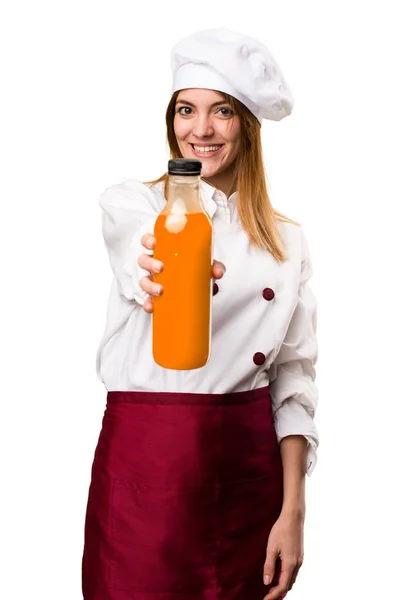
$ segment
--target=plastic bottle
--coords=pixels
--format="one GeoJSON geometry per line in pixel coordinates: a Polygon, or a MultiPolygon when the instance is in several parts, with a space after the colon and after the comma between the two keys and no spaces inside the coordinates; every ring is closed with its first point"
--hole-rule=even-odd
{"type": "Polygon", "coordinates": [[[177,370],[190,370],[200,368],[208,362],[211,348],[212,253],[213,237],[212,221],[203,208],[200,196],[200,184],[201,162],[197,160],[175,159],[168,162],[169,195],[168,201],[156,220],[154,232],[156,243],[153,256],[165,265],[162,273],[153,275],[153,281],[162,285],[164,290],[162,295],[153,297],[152,333],[153,357],[156,363],[165,368],[177,370]]]}

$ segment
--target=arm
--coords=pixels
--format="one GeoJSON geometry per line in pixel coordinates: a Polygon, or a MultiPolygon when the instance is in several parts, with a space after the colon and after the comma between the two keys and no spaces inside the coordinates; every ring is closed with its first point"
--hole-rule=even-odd
{"type": "Polygon", "coordinates": [[[305,469],[307,450],[307,439],[303,436],[295,435],[285,437],[280,444],[283,468],[283,480],[284,494],[283,499],[282,514],[287,515],[300,521],[304,521],[305,515],[305,481],[306,467],[305,469]]]}
{"type": "Polygon", "coordinates": [[[307,451],[307,440],[303,435],[285,436],[280,445],[283,466],[284,482],[284,494],[282,510],[269,535],[264,571],[264,584],[270,585],[274,577],[278,557],[280,558],[281,568],[277,584],[270,588],[264,600],[277,600],[283,597],[292,589],[303,561],[303,535],[305,512],[305,459],[307,451]]]}
{"type": "MultiPolygon", "coordinates": [[[[308,281],[312,275],[312,267],[306,239],[301,230],[302,261],[297,303],[283,342],[275,359],[269,370],[272,405],[275,426],[282,453],[282,441],[289,436],[303,436],[307,441],[307,451],[303,455],[305,471],[310,476],[316,464],[316,452],[319,442],[318,434],[314,421],[315,413],[318,401],[318,392],[315,382],[316,373],[315,369],[318,353],[318,348],[316,336],[317,314],[317,304],[313,293],[308,285],[308,281]]],[[[290,442],[289,447],[293,448],[294,442],[290,442]]],[[[285,465],[289,460],[285,456],[285,465]]],[[[290,454],[295,450],[289,450],[290,454]]]]}
{"type": "Polygon", "coordinates": [[[152,191],[145,184],[132,180],[109,187],[100,197],[99,203],[102,209],[102,228],[104,240],[109,256],[110,264],[116,279],[119,292],[129,301],[133,300],[143,305],[147,295],[141,287],[139,282],[148,272],[140,267],[137,262],[140,255],[144,253],[151,255],[153,251],[144,248],[141,243],[142,236],[146,233],[153,233],[155,222],[165,202],[162,196],[152,191]]]}
{"type": "MultiPolygon", "coordinates": [[[[153,256],[154,228],[158,216],[164,207],[166,201],[163,195],[150,189],[146,184],[133,180],[129,180],[120,184],[108,187],[100,197],[99,203],[102,209],[102,227],[104,240],[109,256],[110,264],[117,282],[119,293],[129,301],[134,301],[141,305],[146,312],[152,313],[152,295],[154,295],[154,285],[151,277],[155,271],[156,262],[142,255],[153,256]],[[145,234],[152,234],[143,239],[142,245],[142,239],[145,234]]],[[[225,266],[221,263],[214,260],[212,274],[215,279],[221,278],[225,271],[225,266]]]]}
{"type": "Polygon", "coordinates": [[[302,260],[297,303],[282,344],[276,357],[270,368],[270,388],[275,427],[280,448],[283,470],[283,501],[281,513],[269,535],[266,560],[264,565],[265,583],[269,586],[274,575],[277,556],[281,561],[281,571],[278,584],[271,588],[265,598],[267,600],[276,600],[292,588],[303,561],[303,534],[305,514],[305,473],[311,474],[316,462],[316,451],[318,444],[318,436],[314,421],[315,410],[317,405],[317,389],[315,385],[315,365],[317,358],[316,323],[316,301],[308,285],[312,270],[307,244],[303,232],[301,231],[302,260]]]}

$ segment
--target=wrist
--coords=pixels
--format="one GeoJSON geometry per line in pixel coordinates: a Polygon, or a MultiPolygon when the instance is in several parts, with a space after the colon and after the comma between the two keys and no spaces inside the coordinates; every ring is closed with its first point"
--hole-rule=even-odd
{"type": "Polygon", "coordinates": [[[283,504],[282,507],[280,516],[294,520],[304,522],[305,518],[305,514],[306,510],[304,501],[296,504],[283,504]]]}
{"type": "Polygon", "coordinates": [[[296,476],[292,474],[292,477],[284,477],[284,485],[282,507],[282,512],[290,516],[299,517],[304,518],[306,509],[305,488],[305,481],[304,477],[296,476]]]}

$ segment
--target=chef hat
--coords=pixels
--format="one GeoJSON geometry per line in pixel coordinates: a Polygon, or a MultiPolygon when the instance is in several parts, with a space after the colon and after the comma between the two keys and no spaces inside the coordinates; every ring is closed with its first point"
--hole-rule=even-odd
{"type": "Polygon", "coordinates": [[[184,89],[193,88],[212,89],[229,94],[243,103],[257,118],[261,123],[263,118],[278,121],[291,114],[294,102],[292,94],[277,63],[268,49],[255,39],[220,28],[198,32],[180,41],[172,48],[171,65],[173,73],[173,92],[184,89]]]}

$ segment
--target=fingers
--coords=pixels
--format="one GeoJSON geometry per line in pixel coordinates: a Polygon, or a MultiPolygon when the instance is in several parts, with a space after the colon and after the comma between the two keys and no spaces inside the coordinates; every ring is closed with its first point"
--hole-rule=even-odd
{"type": "MultiPolygon", "coordinates": [[[[154,308],[153,303],[152,296],[159,296],[163,294],[163,289],[161,285],[153,281],[152,278],[153,274],[160,273],[164,270],[164,266],[162,262],[153,258],[151,255],[144,253],[138,257],[138,263],[141,268],[149,272],[149,276],[142,277],[140,281],[140,286],[149,296],[144,300],[143,309],[148,313],[152,313],[154,308]]],[[[143,247],[149,250],[153,250],[155,246],[156,242],[154,235],[147,233],[142,236],[141,241],[143,247]]]]}
{"type": "Polygon", "coordinates": [[[273,579],[275,572],[275,566],[278,553],[277,550],[267,549],[267,554],[265,562],[264,567],[263,577],[265,585],[270,585],[273,579]]]}
{"type": "Polygon", "coordinates": [[[153,250],[155,246],[155,242],[156,242],[155,238],[152,234],[148,233],[147,233],[142,236],[141,240],[141,244],[146,248],[150,250],[153,250]]]}
{"type": "Polygon", "coordinates": [[[163,291],[163,289],[161,285],[157,283],[153,282],[151,278],[147,276],[141,278],[139,283],[140,283],[141,288],[148,294],[152,296],[158,296],[162,295],[163,291]]]}
{"type": "Polygon", "coordinates": [[[289,592],[292,588],[296,580],[300,569],[302,565],[302,559],[298,559],[300,560],[297,563],[297,565],[292,575],[290,584],[289,588],[289,592]]]}
{"type": "Polygon", "coordinates": [[[159,273],[163,271],[164,267],[163,263],[160,261],[155,259],[147,254],[141,254],[138,259],[138,263],[140,267],[152,273],[159,273]]]}
{"type": "Polygon", "coordinates": [[[143,304],[143,308],[145,311],[146,312],[150,314],[152,313],[154,309],[153,302],[151,297],[147,297],[149,298],[146,298],[143,304]]]}
{"type": "Polygon", "coordinates": [[[292,560],[282,561],[282,570],[279,579],[278,585],[271,588],[268,593],[264,598],[264,600],[280,600],[281,597],[284,597],[291,587],[292,576],[296,568],[296,561],[292,560]]]}
{"type": "Polygon", "coordinates": [[[213,262],[213,267],[212,271],[213,275],[212,276],[216,279],[221,279],[225,273],[226,269],[225,265],[222,262],[216,261],[213,262]]]}

